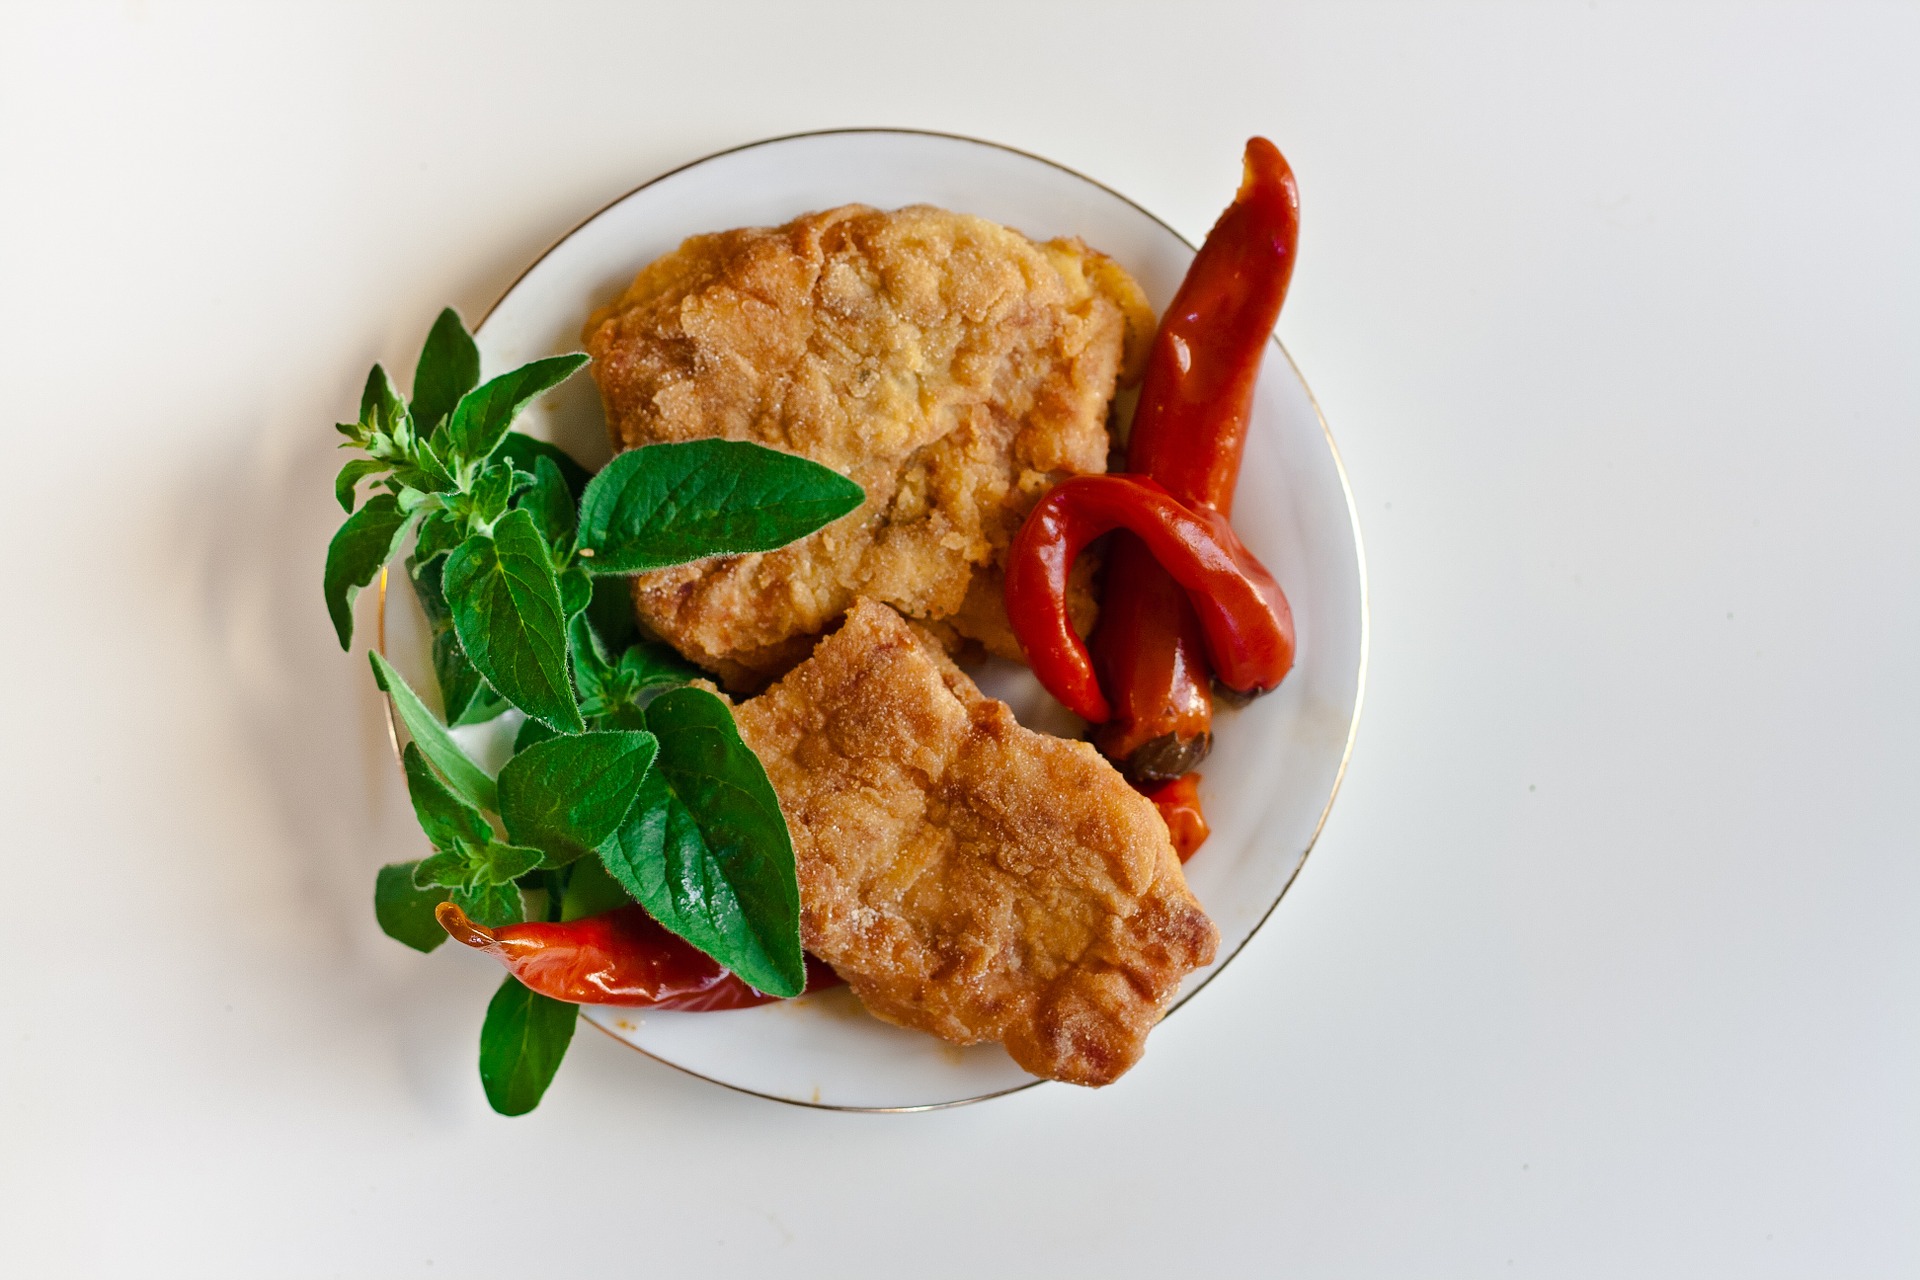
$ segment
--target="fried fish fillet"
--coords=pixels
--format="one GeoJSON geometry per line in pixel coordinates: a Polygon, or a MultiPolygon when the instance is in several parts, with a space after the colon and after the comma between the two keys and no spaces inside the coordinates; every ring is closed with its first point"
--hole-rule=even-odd
{"type": "Polygon", "coordinates": [[[1214,957],[1218,932],[1190,892],[1159,814],[1091,747],[1020,728],[1005,704],[986,698],[934,644],[886,606],[862,600],[804,664],[735,711],[740,733],[767,768],[793,835],[800,882],[804,944],[838,971],[871,1013],[958,1043],[1000,1040],[1018,1064],[1035,1075],[1087,1085],[1110,1083],[1135,1063],[1183,977],[1214,957]]]}
{"type": "MultiPolygon", "coordinates": [[[[782,225],[696,236],[642,270],[619,300],[595,313],[583,333],[615,448],[710,437],[751,440],[805,456],[854,478],[868,493],[862,508],[809,538],[772,553],[721,558],[636,579],[637,613],[659,635],[737,688],[753,688],[792,665],[862,595],[1018,657],[997,591],[968,594],[978,572],[995,566],[1027,512],[1045,491],[1068,476],[1105,470],[1108,408],[1118,381],[1137,377],[1154,319],[1137,284],[1115,263],[1073,239],[1039,243],[984,219],[920,205],[890,212],[849,204],[782,225]]],[[[1091,623],[1091,594],[1081,591],[1081,621],[1091,623]]]]}

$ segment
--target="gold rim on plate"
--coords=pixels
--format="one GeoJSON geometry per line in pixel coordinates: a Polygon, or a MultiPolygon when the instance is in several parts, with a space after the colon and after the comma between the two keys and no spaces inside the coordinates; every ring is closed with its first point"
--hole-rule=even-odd
{"type": "MultiPolygon", "coordinates": [[[[1348,473],[1321,407],[1293,358],[1276,336],[1270,338],[1306,394],[1327,445],[1338,477],[1354,542],[1360,606],[1360,653],[1356,671],[1353,710],[1338,768],[1315,827],[1284,886],[1244,939],[1162,1017],[1163,1023],[1210,984],[1257,937],[1302,871],[1324,828],[1349,766],[1363,706],[1370,651],[1370,602],[1364,545],[1348,473]]],[[[528,264],[488,307],[473,331],[477,335],[500,304],[544,260],[587,225],[628,198],[682,172],[708,162],[751,149],[813,137],[859,134],[910,135],[948,139],[1014,154],[1071,175],[1130,206],[1197,253],[1199,247],[1158,216],[1126,195],[1071,167],[1017,147],[964,135],[934,130],[882,127],[848,127],[799,132],[762,139],[710,153],[665,171],[606,202],[563,234],[528,264]]],[[[906,1114],[944,1110],[1003,1097],[1050,1082],[1037,1078],[998,1091],[943,1102],[893,1107],[830,1104],[765,1093],[702,1074],[636,1045],[584,1014],[583,1020],[621,1045],[690,1077],[753,1097],[808,1109],[875,1114],[906,1114]]],[[[378,579],[376,649],[385,658],[388,572],[383,566],[378,579]]],[[[402,756],[391,695],[383,694],[387,733],[396,763],[402,756]]]]}

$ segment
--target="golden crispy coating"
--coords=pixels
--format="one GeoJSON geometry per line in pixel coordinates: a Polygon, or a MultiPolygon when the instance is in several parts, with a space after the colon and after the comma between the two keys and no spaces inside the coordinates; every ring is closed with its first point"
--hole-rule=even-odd
{"type": "Polygon", "coordinates": [[[863,599],[805,663],[735,713],[743,738],[764,762],[795,839],[805,945],[835,968],[876,1016],[960,1043],[999,1039],[1019,1065],[1037,1075],[1091,1086],[1111,1082],[1135,1063],[1184,975],[1214,958],[1218,933],[1188,889],[1161,818],[1092,747],[1020,728],[1005,704],[984,697],[938,648],[888,608],[863,599]]]}
{"type": "Polygon", "coordinates": [[[752,440],[803,455],[855,478],[869,495],[861,509],[801,542],[771,553],[723,558],[639,577],[634,594],[641,619],[684,653],[738,687],[752,688],[791,665],[860,595],[883,601],[918,619],[937,619],[1009,656],[1003,607],[996,592],[963,611],[976,570],[994,565],[1040,494],[1069,475],[1104,471],[1108,447],[1105,418],[1117,382],[1150,342],[1153,318],[1137,285],[1116,265],[1073,239],[1040,244],[983,219],[920,206],[889,212],[847,205],[775,227],[697,236],[641,271],[620,300],[594,314],[583,333],[616,448],[708,437],[752,440]]]}

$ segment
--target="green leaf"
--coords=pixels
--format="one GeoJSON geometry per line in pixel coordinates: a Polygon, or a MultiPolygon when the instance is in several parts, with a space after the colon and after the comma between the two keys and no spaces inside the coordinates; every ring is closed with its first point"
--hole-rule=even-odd
{"type": "MultiPolygon", "coordinates": [[[[451,551],[465,536],[460,520],[449,510],[441,508],[427,513],[422,520],[410,562],[415,568],[415,578],[422,577],[419,566],[431,566],[437,558],[451,551]]],[[[438,583],[439,575],[437,567],[433,571],[433,580],[438,583]]]]}
{"type": "Polygon", "coordinates": [[[526,718],[516,732],[513,749],[516,754],[527,749],[537,743],[550,740],[561,735],[538,719],[526,718]]]}
{"type": "Polygon", "coordinates": [[[471,536],[448,556],[442,578],[458,636],[468,659],[500,694],[527,714],[567,732],[579,733],[585,729],[569,680],[562,601],[547,547],[526,511],[514,510],[500,518],[492,535],[471,536]]]}
{"type": "Polygon", "coordinates": [[[462,848],[453,848],[439,851],[414,865],[413,883],[418,888],[466,889],[475,882],[471,872],[471,858],[469,850],[462,848]]]}
{"type": "Polygon", "coordinates": [[[752,443],[713,439],[645,446],[619,455],[589,482],[581,503],[578,538],[586,566],[595,574],[645,571],[719,555],[769,551],[805,536],[856,509],[865,498],[861,486],[818,463],[752,443]]]}
{"type": "Polygon", "coordinates": [[[489,928],[497,928],[526,921],[524,900],[518,887],[510,882],[496,885],[481,885],[453,891],[450,899],[475,921],[489,928]]]}
{"type": "Polygon", "coordinates": [[[395,467],[395,478],[403,483],[424,493],[453,493],[460,488],[431,442],[419,440],[413,443],[409,455],[417,465],[403,463],[395,467]]]}
{"type": "Polygon", "coordinates": [[[503,768],[499,779],[500,811],[510,837],[519,844],[535,847],[547,855],[549,865],[560,866],[591,853],[621,827],[656,753],[654,737],[644,732],[595,731],[541,741],[514,755],[503,768]]]}
{"type": "Polygon", "coordinates": [[[742,743],[726,703],[706,690],[686,686],[661,695],[648,706],[645,719],[659,742],[657,759],[626,822],[600,852],[608,871],[655,919],[761,991],[780,996],[798,995],[806,981],[799,926],[799,895],[792,843],[775,794],[757,757],[742,743]]]}
{"type": "Polygon", "coordinates": [[[487,459],[503,439],[516,416],[529,402],[567,379],[589,360],[585,354],[575,353],[535,361],[486,382],[462,396],[447,422],[446,441],[456,466],[473,466],[487,459]]]}
{"type": "MultiPolygon", "coordinates": [[[[575,499],[558,467],[549,457],[536,458],[532,469],[535,483],[518,497],[517,505],[532,516],[536,526],[556,553],[571,548],[575,529],[576,513],[575,499]]],[[[590,592],[590,584],[582,583],[590,592]]],[[[585,598],[579,607],[585,608],[585,598]]]]}
{"type": "Polygon", "coordinates": [[[497,811],[499,801],[495,781],[467,757],[448,732],[394,668],[378,652],[370,652],[369,657],[378,686],[389,695],[398,716],[421,751],[460,796],[481,809],[497,811]]]}
{"type": "MultiPolygon", "coordinates": [[[[507,705],[466,658],[453,627],[452,613],[442,590],[443,558],[436,557],[415,568],[412,578],[414,592],[429,623],[432,640],[432,660],[448,724],[455,725],[482,723],[497,717],[507,705]]],[[[423,522],[416,552],[422,547],[439,511],[423,522]]]]}
{"type": "Polygon", "coordinates": [[[557,580],[561,595],[563,614],[570,622],[583,613],[590,603],[592,591],[592,578],[575,565],[560,573],[557,580]]]}
{"type": "Polygon", "coordinates": [[[479,810],[450,790],[429,765],[416,742],[409,742],[403,752],[403,765],[411,800],[421,827],[438,850],[454,849],[459,841],[483,845],[493,839],[493,830],[479,810]]]}
{"type": "Polygon", "coordinates": [[[704,673],[683,659],[669,647],[660,643],[637,641],[626,648],[617,665],[618,674],[638,685],[681,685],[703,677],[704,673]]]}
{"type": "Polygon", "coordinates": [[[610,876],[598,856],[576,861],[567,872],[567,880],[562,896],[561,921],[569,921],[632,905],[634,899],[610,876]]]}
{"type": "Polygon", "coordinates": [[[631,581],[618,575],[593,578],[593,597],[586,611],[595,635],[608,653],[620,653],[638,637],[631,581]]]}
{"type": "Polygon", "coordinates": [[[542,864],[542,852],[538,849],[491,840],[473,859],[473,883],[477,885],[508,885],[542,864]]]}
{"type": "Polygon", "coordinates": [[[556,1073],[570,1043],[578,1018],[578,1007],[532,991],[512,976],[508,976],[489,1004],[480,1037],[479,1072],[488,1101],[496,1112],[509,1116],[525,1115],[537,1106],[556,1073]]]}
{"type": "Polygon", "coordinates": [[[400,863],[383,866],[377,874],[374,901],[376,918],[382,930],[390,937],[423,953],[430,952],[447,940],[447,935],[435,918],[434,908],[447,897],[445,892],[416,888],[413,879],[416,863],[400,863]]]}
{"type": "Polygon", "coordinates": [[[364,385],[360,405],[360,420],[362,424],[386,423],[399,413],[402,403],[401,398],[387,373],[380,364],[375,364],[371,369],[364,385]]]}
{"type": "Polygon", "coordinates": [[[329,544],[324,575],[324,588],[327,607],[343,650],[350,648],[353,629],[352,603],[359,591],[372,582],[406,536],[413,517],[401,511],[393,494],[377,494],[345,521],[329,544]]]}
{"type": "Polygon", "coordinates": [[[610,662],[599,638],[584,614],[571,619],[568,633],[576,686],[581,696],[581,713],[602,728],[645,728],[644,707],[659,693],[697,678],[701,674],[663,645],[640,641],[629,646],[617,662],[610,662]]]}
{"type": "Polygon", "coordinates": [[[411,414],[422,435],[431,436],[464,395],[479,383],[481,367],[478,349],[459,317],[450,307],[441,312],[425,340],[414,374],[411,414]]]}
{"type": "Polygon", "coordinates": [[[546,457],[556,465],[576,503],[590,478],[590,473],[561,448],[546,441],[517,432],[509,432],[495,454],[496,458],[511,462],[516,469],[530,473],[535,472],[538,458],[546,457]]]}
{"type": "Polygon", "coordinates": [[[336,499],[347,513],[351,514],[355,505],[357,484],[364,478],[386,471],[389,465],[381,460],[362,458],[352,460],[346,463],[336,477],[335,486],[336,499]]]}

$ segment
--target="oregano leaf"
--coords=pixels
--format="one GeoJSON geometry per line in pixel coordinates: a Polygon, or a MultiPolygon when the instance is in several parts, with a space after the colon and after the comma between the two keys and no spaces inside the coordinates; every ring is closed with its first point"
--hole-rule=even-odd
{"type": "Polygon", "coordinates": [[[329,544],[324,573],[325,602],[342,649],[350,649],[354,623],[352,605],[360,590],[371,584],[404,540],[414,517],[402,511],[393,494],[376,494],[348,517],[329,544]]]}
{"type": "Polygon", "coordinates": [[[596,574],[641,572],[721,555],[771,551],[813,532],[860,507],[865,495],[858,483],[807,459],[748,442],[711,439],[643,446],[618,455],[589,482],[580,505],[578,540],[585,568],[596,574]]]}
{"type": "Polygon", "coordinates": [[[625,818],[656,754],[654,737],[644,732],[594,731],[540,741],[515,754],[502,769],[499,786],[502,819],[513,842],[542,850],[549,866],[560,866],[590,854],[613,834],[625,818]]]}
{"type": "Polygon", "coordinates": [[[442,579],[459,640],[469,660],[502,696],[528,714],[566,732],[577,733],[585,729],[568,674],[564,611],[547,546],[526,511],[511,510],[499,519],[492,534],[471,536],[448,556],[442,579]]]}
{"type": "Polygon", "coordinates": [[[386,471],[389,464],[379,460],[368,458],[352,459],[343,466],[335,480],[335,497],[345,512],[352,514],[355,505],[357,484],[364,478],[386,471]]]}
{"type": "Polygon", "coordinates": [[[395,940],[424,953],[430,952],[447,940],[447,935],[435,918],[434,909],[447,896],[444,892],[416,887],[414,882],[415,862],[384,865],[377,874],[374,897],[375,914],[382,931],[395,940]]]}
{"type": "Polygon", "coordinates": [[[403,767],[412,803],[420,826],[437,849],[453,849],[461,841],[483,845],[493,839],[493,830],[479,810],[453,792],[430,767],[417,742],[409,742],[403,750],[403,767]]]}
{"type": "Polygon", "coordinates": [[[411,412],[414,421],[423,437],[431,437],[465,394],[476,386],[480,380],[481,364],[478,349],[456,312],[447,307],[438,316],[426,339],[415,368],[411,412]]]}
{"type": "Polygon", "coordinates": [[[395,668],[378,652],[368,652],[377,685],[391,698],[396,713],[421,751],[460,796],[483,810],[497,811],[498,801],[496,782],[468,757],[453,739],[446,728],[423,703],[395,668]]]}
{"type": "Polygon", "coordinates": [[[489,1004],[480,1036],[479,1071],[485,1094],[492,1108],[501,1115],[516,1116],[528,1113],[537,1106],[554,1077],[572,1039],[578,1018],[578,1007],[538,994],[509,974],[489,1004]]]}
{"type": "Polygon", "coordinates": [[[534,361],[484,383],[461,396],[445,427],[447,447],[456,466],[475,466],[485,461],[499,445],[519,412],[531,401],[567,379],[589,360],[585,354],[575,353],[534,361]]]}
{"type": "Polygon", "coordinates": [[[806,983],[799,927],[799,894],[791,839],[776,797],[757,756],[741,741],[726,703],[710,692],[689,685],[658,696],[647,708],[645,720],[659,743],[656,760],[626,821],[600,852],[607,870],[656,920],[761,991],[780,996],[798,995],[806,983]]]}

